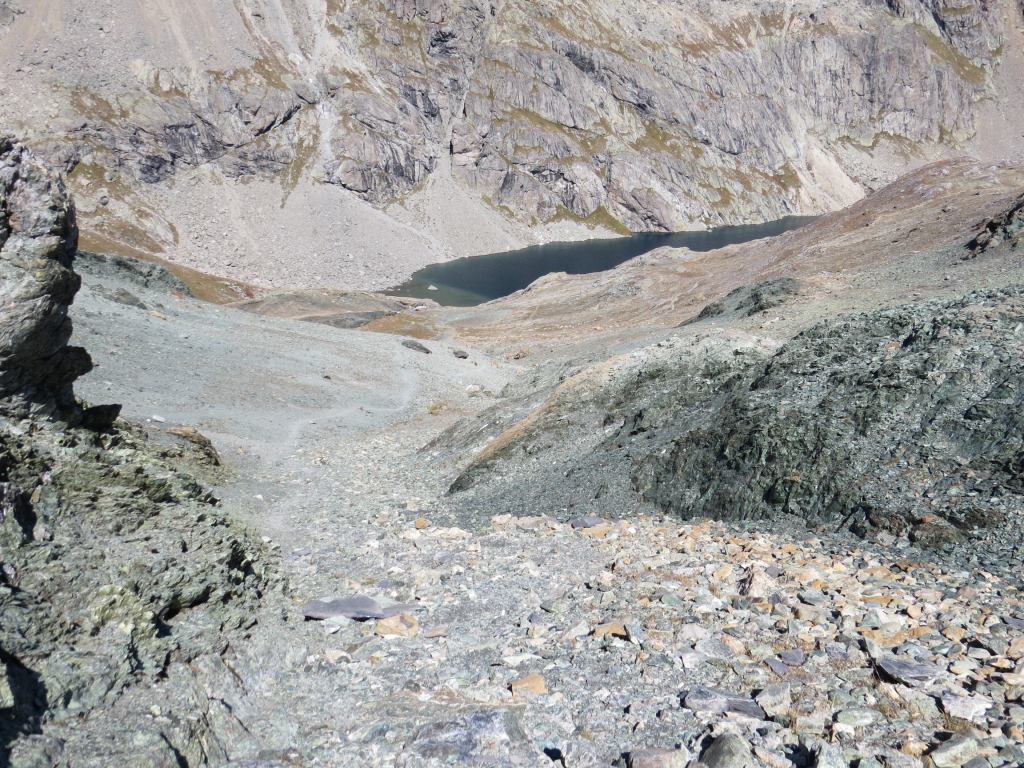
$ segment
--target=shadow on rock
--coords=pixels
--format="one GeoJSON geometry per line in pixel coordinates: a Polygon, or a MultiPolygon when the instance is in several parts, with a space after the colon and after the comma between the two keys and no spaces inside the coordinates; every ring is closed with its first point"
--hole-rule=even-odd
{"type": "Polygon", "coordinates": [[[11,765],[11,748],[15,739],[28,735],[40,733],[41,720],[46,707],[46,689],[39,675],[21,664],[17,659],[0,649],[0,765],[11,765]]]}

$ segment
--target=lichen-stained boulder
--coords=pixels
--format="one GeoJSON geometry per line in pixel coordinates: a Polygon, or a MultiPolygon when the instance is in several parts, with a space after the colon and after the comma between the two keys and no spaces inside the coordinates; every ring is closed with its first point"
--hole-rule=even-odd
{"type": "Polygon", "coordinates": [[[0,137],[0,410],[10,414],[58,416],[74,423],[82,418],[72,390],[74,380],[91,369],[91,360],[84,349],[68,346],[73,327],[67,312],[80,285],[80,279],[71,267],[78,240],[73,205],[61,180],[28,152],[25,147],[8,138],[0,137]]]}

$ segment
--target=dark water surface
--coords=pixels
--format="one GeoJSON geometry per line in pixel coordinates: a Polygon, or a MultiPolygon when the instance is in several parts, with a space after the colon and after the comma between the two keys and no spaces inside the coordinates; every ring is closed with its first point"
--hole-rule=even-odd
{"type": "Polygon", "coordinates": [[[548,243],[519,250],[464,258],[429,266],[413,274],[409,281],[383,292],[390,295],[431,299],[445,306],[472,306],[513,293],[549,273],[585,274],[610,269],[629,259],[660,247],[685,247],[695,251],[708,251],[730,245],[777,235],[802,226],[817,218],[793,216],[762,224],[721,227],[707,231],[668,233],[643,233],[620,238],[548,243]]]}

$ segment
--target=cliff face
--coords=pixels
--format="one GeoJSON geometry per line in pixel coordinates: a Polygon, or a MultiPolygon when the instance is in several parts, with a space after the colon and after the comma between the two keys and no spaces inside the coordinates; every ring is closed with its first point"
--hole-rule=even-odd
{"type": "Polygon", "coordinates": [[[471,86],[464,114],[454,125],[452,150],[457,173],[492,199],[518,213],[545,219],[564,209],[584,218],[603,208],[632,229],[672,229],[694,224],[776,217],[850,201],[857,193],[841,145],[870,147],[883,137],[926,144],[966,138],[973,131],[972,104],[983,86],[998,38],[991,20],[976,9],[956,17],[952,8],[930,10],[919,4],[900,4],[897,11],[874,4],[856,4],[841,11],[818,7],[705,9],[690,3],[632,3],[613,11],[611,4],[595,7],[582,19],[565,3],[536,4],[534,13],[507,14],[471,86]]]}
{"type": "Polygon", "coordinates": [[[73,0],[28,4],[0,2],[0,58],[14,75],[0,99],[1,119],[116,203],[82,214],[87,223],[111,217],[139,230],[157,246],[175,244],[174,224],[133,198],[199,167],[223,179],[275,179],[287,190],[304,181],[334,185],[375,207],[414,198],[430,178],[448,177],[509,219],[530,225],[566,219],[617,228],[659,230],[766,219],[839,207],[919,155],[931,156],[968,139],[975,131],[975,102],[985,94],[1000,60],[1009,0],[979,4],[930,0],[861,0],[840,6],[819,0],[788,5],[750,1],[726,5],[698,0],[603,0],[582,6],[559,0],[375,0],[371,2],[250,0],[194,2],[131,10],[132,25],[120,21],[118,2],[102,7],[73,0]]]}
{"type": "Polygon", "coordinates": [[[7,766],[82,765],[79,758],[95,750],[42,731],[91,717],[137,735],[127,764],[160,766],[216,763],[217,739],[205,722],[204,704],[193,705],[182,735],[187,755],[175,750],[146,717],[137,721],[125,699],[134,691],[167,676],[181,676],[175,690],[191,690],[193,676],[183,666],[199,658],[216,658],[233,629],[251,624],[250,614],[273,581],[273,569],[263,567],[264,548],[223,514],[213,496],[182,470],[185,465],[215,477],[216,452],[194,431],[159,445],[144,429],[114,422],[121,406],[80,407],[73,392],[73,382],[93,366],[86,350],[67,345],[73,330],[67,311],[82,283],[73,268],[78,234],[72,204],[61,179],[21,145],[0,135],[0,616],[0,764],[7,766]],[[210,645],[202,631],[176,629],[192,607],[217,614],[215,640],[210,645]]]}

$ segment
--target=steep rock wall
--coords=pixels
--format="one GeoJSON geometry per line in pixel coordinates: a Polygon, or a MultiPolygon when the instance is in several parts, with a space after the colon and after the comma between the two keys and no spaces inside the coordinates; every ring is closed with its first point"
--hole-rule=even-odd
{"type": "Polygon", "coordinates": [[[182,170],[208,166],[223,176],[277,178],[286,186],[305,178],[336,184],[377,207],[407,198],[435,173],[450,174],[507,216],[528,223],[568,218],[639,230],[661,230],[821,211],[858,198],[874,169],[958,144],[974,134],[974,103],[986,93],[1000,54],[1004,16],[1016,10],[1008,0],[978,4],[932,0],[864,0],[840,6],[821,0],[785,5],[759,2],[725,5],[697,0],[637,0],[573,4],[560,0],[376,0],[369,2],[250,0],[181,3],[159,12],[145,10],[131,28],[119,21],[116,8],[55,0],[38,6],[2,5],[0,51],[14,72],[8,100],[0,99],[0,114],[48,156],[127,199],[134,189],[170,180],[182,170]],[[46,29],[90,29],[90,33],[47,40],[46,29]],[[38,96],[39,108],[25,112],[20,93],[38,96]],[[908,156],[895,159],[881,151],[895,148],[908,156]]]}

